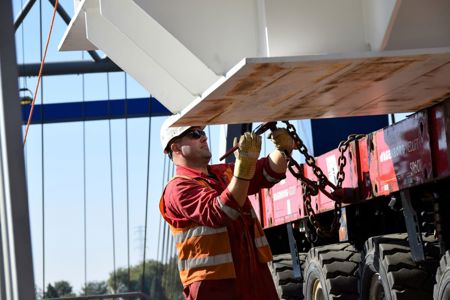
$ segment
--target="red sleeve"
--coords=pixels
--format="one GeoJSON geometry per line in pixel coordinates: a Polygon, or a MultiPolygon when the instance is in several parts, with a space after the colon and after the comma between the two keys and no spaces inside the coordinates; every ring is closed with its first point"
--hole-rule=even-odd
{"type": "Polygon", "coordinates": [[[193,180],[177,178],[168,184],[164,198],[167,217],[172,220],[172,225],[176,227],[184,227],[193,222],[204,226],[217,227],[225,226],[240,216],[239,207],[232,207],[226,204],[237,203],[234,200],[229,198],[231,195],[226,188],[221,196],[213,189],[204,186],[193,180]]]}

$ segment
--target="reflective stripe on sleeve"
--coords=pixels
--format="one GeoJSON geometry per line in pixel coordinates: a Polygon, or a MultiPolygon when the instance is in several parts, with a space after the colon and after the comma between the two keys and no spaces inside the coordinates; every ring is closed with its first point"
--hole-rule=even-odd
{"type": "Polygon", "coordinates": [[[224,232],[228,231],[226,227],[222,227],[216,228],[205,226],[199,226],[187,230],[187,231],[174,234],[174,239],[176,243],[180,243],[192,237],[210,235],[224,232]]]}
{"type": "Polygon", "coordinates": [[[253,219],[257,219],[257,216],[252,206],[251,211],[251,215],[253,219]]]}
{"type": "Polygon", "coordinates": [[[180,271],[183,270],[196,268],[203,267],[214,266],[227,263],[232,263],[232,257],[231,253],[225,253],[227,254],[222,254],[213,256],[209,256],[197,258],[182,260],[178,262],[178,266],[180,271]]]}
{"type": "Polygon", "coordinates": [[[273,183],[277,183],[281,181],[282,180],[273,177],[269,175],[265,169],[263,167],[263,175],[265,179],[269,182],[273,183]]]}
{"type": "Polygon", "coordinates": [[[261,248],[262,247],[267,246],[269,245],[267,240],[265,236],[260,236],[262,237],[255,238],[255,244],[257,248],[261,248]]]}
{"type": "Polygon", "coordinates": [[[229,217],[233,220],[235,220],[240,216],[240,212],[235,209],[231,208],[231,207],[224,204],[222,202],[220,199],[220,197],[217,197],[216,199],[219,204],[220,207],[223,212],[229,217]]]}

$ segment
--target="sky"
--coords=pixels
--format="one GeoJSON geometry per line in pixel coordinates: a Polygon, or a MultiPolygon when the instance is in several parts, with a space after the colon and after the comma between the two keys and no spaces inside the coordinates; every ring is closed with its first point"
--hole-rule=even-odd
{"type": "MultiPolygon", "coordinates": [[[[127,197],[129,202],[129,220],[130,260],[132,265],[142,261],[147,179],[148,144],[150,124],[150,172],[149,177],[147,259],[158,259],[158,233],[160,226],[158,203],[167,174],[163,170],[167,168],[159,141],[159,129],[165,117],[153,117],[149,125],[149,118],[63,123],[31,126],[24,149],[29,200],[35,282],[38,287],[61,280],[69,281],[78,293],[85,282],[85,271],[87,281],[106,280],[114,267],[113,250],[113,229],[112,198],[114,202],[115,254],[115,267],[127,267],[128,261],[127,238],[127,197]],[[84,200],[86,200],[86,218],[87,234],[84,236],[84,200]],[[84,251],[86,237],[86,257],[84,251]],[[128,158],[125,152],[128,146],[128,158]],[[87,264],[84,268],[85,257],[87,264]]],[[[109,94],[106,74],[89,74],[84,76],[85,87],[83,92],[83,75],[47,76],[43,78],[41,86],[43,97],[39,91],[36,104],[44,103],[81,102],[97,100],[116,99],[125,99],[125,81],[128,98],[148,97],[149,93],[132,78],[122,72],[109,74],[109,94]]],[[[39,24],[40,0],[36,3],[16,33],[16,49],[18,64],[40,62],[40,41],[45,45],[53,8],[48,1],[42,0],[42,40],[40,39],[39,24]]],[[[88,53],[76,52],[58,52],[57,48],[67,26],[57,14],[46,60],[48,62],[90,59],[88,53]]],[[[209,126],[207,131],[213,156],[212,163],[216,163],[224,150],[223,126],[209,126]]],[[[295,122],[307,145],[311,150],[309,122],[295,122]]],[[[19,88],[27,87],[34,92],[37,77],[19,78],[19,88]]],[[[73,15],[73,0],[59,0],[69,15],[73,15]]],[[[14,18],[26,0],[13,0],[14,18]]],[[[264,139],[262,154],[272,151],[271,143],[264,139]]],[[[294,157],[301,162],[299,156],[294,157]]]]}
{"type": "MultiPolygon", "coordinates": [[[[85,282],[106,280],[115,267],[128,267],[127,232],[129,228],[129,253],[131,266],[142,261],[144,247],[145,207],[148,200],[148,212],[146,254],[146,259],[161,259],[161,254],[158,248],[161,219],[158,206],[162,189],[170,173],[159,142],[159,129],[165,117],[144,118],[64,123],[31,126],[24,149],[30,214],[34,276],[36,284],[40,289],[50,283],[61,280],[69,281],[78,294],[85,282]],[[129,205],[129,227],[127,225],[127,198],[129,205]],[[147,164],[150,159],[150,172],[147,178],[147,164]],[[149,196],[146,198],[147,180],[149,185],[149,196]],[[148,142],[150,140],[150,157],[148,157],[148,142]],[[83,211],[86,200],[86,219],[83,211]],[[84,235],[84,221],[88,230],[84,235]],[[115,260],[113,254],[115,248],[115,260]]],[[[43,78],[37,98],[36,103],[42,104],[99,100],[149,97],[151,91],[146,90],[130,76],[122,72],[106,74],[47,76],[43,78]]],[[[39,63],[41,45],[45,45],[53,8],[48,0],[38,0],[16,33],[17,63],[39,63]],[[42,5],[42,39],[40,32],[40,5],[42,5]]],[[[60,53],[57,49],[67,26],[57,14],[47,56],[46,62],[82,60],[91,60],[90,55],[78,51],[60,53]]],[[[218,163],[218,158],[225,152],[224,126],[214,125],[207,128],[213,163],[218,163]]],[[[310,121],[304,120],[293,123],[313,156],[310,121]]],[[[19,87],[34,91],[37,77],[19,78],[19,87]]],[[[59,0],[69,15],[73,15],[73,0],[59,0]]],[[[13,0],[14,18],[27,0],[13,0]]],[[[264,137],[262,155],[269,153],[274,148],[264,137]]],[[[304,162],[297,152],[293,157],[299,162],[304,162]]],[[[397,121],[404,118],[406,114],[396,116],[397,121]]]]}
{"type": "MultiPolygon", "coordinates": [[[[87,281],[106,280],[113,269],[113,246],[111,194],[114,198],[115,256],[115,267],[127,267],[127,230],[126,219],[127,181],[129,200],[130,260],[133,265],[142,260],[145,213],[149,118],[128,119],[128,181],[126,174],[126,149],[125,120],[111,120],[111,135],[109,135],[109,121],[74,122],[31,126],[25,148],[26,170],[30,212],[35,282],[42,289],[45,274],[45,285],[60,280],[68,280],[78,292],[84,283],[84,191],[83,154],[83,126],[85,134],[86,209],[87,281]],[[45,272],[43,250],[43,233],[45,237],[45,272]],[[109,138],[111,138],[112,165],[110,161],[109,138]],[[111,167],[113,180],[111,193],[111,167]]],[[[148,228],[147,259],[157,259],[157,236],[160,220],[157,205],[163,182],[162,173],[164,160],[158,138],[162,117],[151,119],[151,165],[148,228]]],[[[40,1],[37,1],[22,25],[16,32],[17,63],[35,63],[40,61],[40,46],[39,17],[40,1]],[[22,43],[22,29],[24,38],[22,43]]],[[[68,75],[64,76],[48,76],[43,78],[42,85],[44,103],[77,102],[83,101],[82,75],[68,75]]],[[[58,52],[57,47],[67,26],[57,14],[47,56],[46,62],[91,59],[87,53],[75,52],[58,52]]],[[[84,76],[85,86],[85,101],[108,99],[107,74],[90,74],[84,76]]],[[[125,98],[125,73],[110,73],[110,99],[121,99],[125,98]]],[[[127,93],[129,98],[148,97],[149,93],[127,75],[127,93]]],[[[44,46],[53,10],[49,1],[42,1],[43,17],[42,21],[44,46]]],[[[35,91],[36,77],[19,80],[19,86],[35,91]]],[[[14,18],[26,1],[14,0],[14,18]]],[[[73,1],[60,2],[71,16],[73,12],[73,1]]],[[[39,91],[36,104],[42,103],[39,91]]]]}
{"type": "MultiPolygon", "coordinates": [[[[127,232],[129,228],[129,254],[131,266],[142,261],[144,247],[145,207],[148,200],[148,212],[146,254],[147,259],[161,259],[159,231],[161,222],[158,205],[162,189],[170,173],[159,142],[159,129],[165,117],[144,118],[64,123],[31,126],[24,149],[30,214],[34,276],[37,287],[41,289],[49,283],[62,280],[70,282],[76,293],[80,291],[85,282],[106,280],[115,267],[127,268],[128,262],[127,232]],[[129,227],[127,225],[127,198],[129,205],[129,227]],[[150,159],[150,172],[147,178],[147,164],[150,159]],[[83,211],[86,200],[86,219],[83,211]],[[146,196],[148,178],[149,196],[146,196]],[[150,142],[150,157],[147,156],[150,142]],[[87,229],[84,235],[85,220],[87,229]],[[115,248],[115,260],[113,254],[115,248]]],[[[36,103],[42,104],[99,100],[149,97],[151,91],[146,90],[130,76],[122,72],[106,74],[47,76],[43,78],[37,98],[36,103]]],[[[17,64],[40,62],[40,46],[44,47],[50,24],[53,8],[48,0],[38,0],[16,33],[17,64]],[[42,39],[40,32],[40,8],[42,4],[42,39]]],[[[57,14],[47,56],[46,62],[85,60],[91,60],[89,54],[78,51],[60,53],[57,49],[67,26],[57,14]]],[[[224,126],[217,125],[206,128],[212,153],[212,163],[216,163],[225,150],[224,126]]],[[[311,131],[309,119],[293,123],[313,156],[311,131]]],[[[37,77],[19,78],[19,87],[34,91],[37,77]]],[[[73,15],[73,0],[59,0],[69,15],[73,15]]],[[[14,19],[27,0],[13,0],[14,19]]],[[[262,155],[269,153],[274,148],[264,137],[262,155]]],[[[305,160],[296,152],[294,157],[299,163],[305,160]]],[[[397,120],[404,118],[406,114],[396,115],[397,120]]]]}

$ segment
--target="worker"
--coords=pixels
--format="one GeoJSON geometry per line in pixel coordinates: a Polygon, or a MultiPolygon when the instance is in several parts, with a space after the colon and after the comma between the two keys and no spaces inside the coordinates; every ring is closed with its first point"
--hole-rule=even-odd
{"type": "Polygon", "coordinates": [[[277,148],[266,157],[258,160],[261,146],[261,137],[248,132],[241,136],[238,143],[239,147],[235,152],[236,160],[234,164],[225,164],[209,165],[211,154],[203,126],[167,127],[173,121],[170,117],[161,128],[161,141],[164,152],[172,159],[176,169],[176,174],[167,184],[160,201],[161,214],[170,226],[176,245],[180,278],[184,288],[183,292],[185,299],[194,300],[268,300],[279,299],[267,262],[272,261],[272,254],[265,235],[247,196],[256,193],[262,188],[269,188],[284,178],[287,166],[283,150],[292,151],[293,141],[286,129],[282,128],[273,131],[271,138],[277,148]]]}

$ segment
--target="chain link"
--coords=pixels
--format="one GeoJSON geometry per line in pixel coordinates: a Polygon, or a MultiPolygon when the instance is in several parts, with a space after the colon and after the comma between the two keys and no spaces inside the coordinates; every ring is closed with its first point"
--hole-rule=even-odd
{"type": "Polygon", "coordinates": [[[345,178],[345,173],[344,169],[346,165],[347,161],[345,154],[351,142],[355,141],[364,135],[358,134],[353,134],[339,144],[338,149],[340,153],[338,160],[339,169],[336,178],[336,184],[334,184],[326,177],[321,168],[317,165],[314,157],[309,154],[306,146],[298,135],[294,126],[287,121],[283,121],[286,125],[286,129],[295,142],[295,147],[305,158],[305,162],[312,169],[314,174],[317,178],[316,182],[304,176],[303,165],[298,164],[289,153],[285,153],[288,158],[288,168],[293,176],[302,181],[303,193],[303,198],[306,210],[309,220],[314,227],[318,236],[326,237],[330,237],[339,229],[340,225],[341,212],[342,202],[333,192],[341,188],[345,178]],[[311,197],[317,195],[319,190],[324,194],[335,202],[334,213],[333,220],[329,229],[325,227],[318,221],[316,213],[312,207],[311,201],[311,197]],[[327,187],[332,189],[331,192],[327,190],[327,187]]]}

